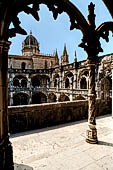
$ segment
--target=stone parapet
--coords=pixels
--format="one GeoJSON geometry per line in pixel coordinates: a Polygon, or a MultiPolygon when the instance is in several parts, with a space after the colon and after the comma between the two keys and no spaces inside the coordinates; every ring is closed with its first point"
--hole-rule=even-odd
{"type": "MultiPolygon", "coordinates": [[[[10,133],[15,133],[29,130],[46,127],[55,125],[68,122],[80,120],[85,119],[88,117],[88,104],[87,100],[78,100],[80,101],[76,101],[70,102],[71,101],[65,102],[51,103],[41,104],[22,106],[12,106],[8,107],[9,119],[10,129],[10,133]]],[[[111,113],[111,103],[110,101],[108,102],[97,100],[96,109],[97,116],[98,116],[111,113]]]]}

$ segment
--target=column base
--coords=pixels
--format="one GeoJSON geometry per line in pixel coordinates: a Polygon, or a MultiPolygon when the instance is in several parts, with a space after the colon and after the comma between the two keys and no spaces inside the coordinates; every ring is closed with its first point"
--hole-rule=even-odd
{"type": "Polygon", "coordinates": [[[87,130],[87,135],[86,133],[87,138],[86,136],[86,142],[92,144],[97,144],[98,143],[97,134],[97,129],[95,128],[96,129],[91,129],[87,130]]]}
{"type": "Polygon", "coordinates": [[[9,141],[6,142],[8,143],[1,144],[0,147],[0,170],[14,170],[13,158],[13,154],[11,142],[9,141]]]}

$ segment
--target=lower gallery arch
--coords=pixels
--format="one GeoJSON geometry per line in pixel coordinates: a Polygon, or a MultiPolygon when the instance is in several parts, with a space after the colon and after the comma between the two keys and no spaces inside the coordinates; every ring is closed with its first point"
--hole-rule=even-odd
{"type": "Polygon", "coordinates": [[[44,93],[40,92],[38,93],[36,93],[32,95],[32,104],[36,104],[47,103],[47,97],[44,93]]]}
{"type": "Polygon", "coordinates": [[[27,105],[29,100],[29,96],[25,93],[21,93],[23,92],[19,93],[18,93],[13,96],[13,105],[27,105]]]}
{"type": "Polygon", "coordinates": [[[50,93],[48,96],[48,101],[49,103],[56,102],[56,95],[54,93],[50,93]]]}
{"type": "Polygon", "coordinates": [[[79,94],[76,96],[75,97],[73,100],[86,100],[86,98],[80,94],[79,94]]]}
{"type": "Polygon", "coordinates": [[[70,100],[68,96],[64,94],[61,94],[58,101],[61,102],[66,101],[70,101],[70,100]]]}

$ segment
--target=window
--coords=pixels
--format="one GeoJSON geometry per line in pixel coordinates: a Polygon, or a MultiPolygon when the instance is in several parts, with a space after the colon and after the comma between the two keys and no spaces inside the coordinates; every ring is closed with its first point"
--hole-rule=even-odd
{"type": "Polygon", "coordinates": [[[24,61],[21,65],[21,67],[24,71],[25,69],[25,67],[26,65],[24,61]]]}

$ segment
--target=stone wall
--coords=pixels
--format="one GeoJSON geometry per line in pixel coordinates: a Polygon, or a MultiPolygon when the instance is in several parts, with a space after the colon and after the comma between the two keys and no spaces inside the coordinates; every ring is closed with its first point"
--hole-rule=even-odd
{"type": "MultiPolygon", "coordinates": [[[[55,125],[68,122],[73,121],[81,120],[87,118],[88,114],[88,102],[86,101],[82,101],[78,100],[80,101],[69,102],[53,103],[35,105],[19,106],[10,106],[8,109],[9,117],[10,133],[14,133],[28,130],[46,127],[55,125]]],[[[111,102],[99,101],[98,99],[97,104],[97,109],[96,107],[97,116],[111,113],[111,102]]]]}

